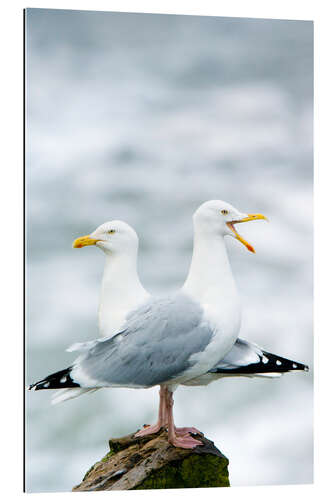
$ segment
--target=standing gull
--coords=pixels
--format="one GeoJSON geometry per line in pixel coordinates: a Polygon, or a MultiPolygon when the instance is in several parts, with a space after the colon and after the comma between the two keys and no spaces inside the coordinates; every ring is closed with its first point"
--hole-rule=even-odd
{"type": "MultiPolygon", "coordinates": [[[[102,336],[113,336],[121,329],[126,320],[127,314],[146,301],[150,296],[141,283],[137,271],[138,236],[133,228],[124,222],[113,220],[103,224],[89,235],[78,238],[73,242],[73,248],[81,248],[94,245],[100,248],[105,254],[105,263],[100,298],[98,319],[99,323],[99,331],[102,336]]],[[[266,352],[255,345],[238,338],[230,352],[213,368],[208,373],[184,383],[186,385],[206,385],[221,378],[233,376],[262,377],[278,376],[287,371],[304,369],[304,365],[290,361],[266,352]]],[[[165,401],[165,388],[163,385],[160,389],[160,402],[157,423],[146,427],[137,433],[138,437],[156,432],[162,427],[167,427],[165,401]]],[[[98,389],[69,388],[57,390],[52,399],[53,405],[79,396],[86,393],[95,391],[98,389]]],[[[182,434],[198,432],[196,428],[190,427],[175,428],[177,434],[182,434]]]]}
{"type": "MultiPolygon", "coordinates": [[[[219,363],[231,350],[237,339],[240,326],[240,306],[238,296],[229,263],[224,242],[224,236],[230,235],[242,242],[251,251],[255,251],[237,232],[233,226],[238,223],[265,218],[259,214],[243,214],[227,203],[218,200],[204,203],[194,214],[194,245],[192,262],[189,274],[182,291],[163,299],[150,299],[128,315],[125,323],[117,335],[73,346],[70,350],[77,350],[81,353],[71,367],[51,375],[42,381],[30,386],[31,389],[43,389],[77,387],[91,389],[103,387],[132,387],[139,388],[161,385],[164,391],[164,406],[170,442],[176,446],[190,448],[202,444],[189,435],[181,436],[175,432],[172,410],[173,402],[172,394],[178,384],[187,383],[204,376],[210,370],[215,370],[219,363]]],[[[257,351],[257,358],[261,358],[257,351]]]]}
{"type": "MultiPolygon", "coordinates": [[[[105,255],[105,260],[98,311],[98,322],[99,332],[102,337],[111,337],[117,334],[125,322],[127,314],[134,310],[147,300],[150,296],[141,283],[137,271],[137,257],[139,241],[136,231],[126,222],[118,220],[112,220],[101,225],[90,234],[76,239],[73,243],[73,248],[81,248],[94,245],[102,250],[105,255]]],[[[98,389],[68,388],[57,391],[51,400],[53,405],[79,396],[98,389]]]]}

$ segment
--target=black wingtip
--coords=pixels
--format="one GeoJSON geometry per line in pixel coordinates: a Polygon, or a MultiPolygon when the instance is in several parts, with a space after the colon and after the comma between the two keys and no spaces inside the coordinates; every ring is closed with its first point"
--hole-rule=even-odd
{"type": "Polygon", "coordinates": [[[33,384],[29,385],[28,390],[33,391],[45,389],[54,389],[67,388],[80,387],[80,385],[73,381],[71,375],[71,371],[72,367],[70,367],[65,369],[47,376],[46,378],[33,384]]]}
{"type": "Polygon", "coordinates": [[[263,351],[263,356],[261,362],[265,364],[269,371],[276,371],[281,373],[285,372],[300,371],[304,371],[309,372],[309,366],[302,363],[297,362],[265,351],[263,351]]]}
{"type": "Polygon", "coordinates": [[[292,366],[289,366],[287,371],[302,371],[309,372],[309,366],[298,362],[288,360],[291,365],[292,366]]]}
{"type": "Polygon", "coordinates": [[[252,363],[248,365],[231,368],[221,368],[217,367],[211,370],[210,373],[224,373],[230,375],[262,375],[272,373],[277,373],[281,374],[296,371],[302,371],[309,372],[309,366],[265,351],[262,351],[262,355],[260,356],[260,360],[256,363],[252,363]]]}

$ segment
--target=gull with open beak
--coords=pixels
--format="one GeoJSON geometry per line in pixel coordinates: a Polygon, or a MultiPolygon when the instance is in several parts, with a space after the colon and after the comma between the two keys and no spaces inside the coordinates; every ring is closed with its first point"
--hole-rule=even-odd
{"type": "MultiPolygon", "coordinates": [[[[202,445],[201,441],[193,438],[189,433],[195,428],[185,428],[183,432],[177,432],[173,419],[173,393],[179,384],[192,385],[210,382],[204,377],[228,374],[250,376],[257,373],[264,373],[263,365],[268,364],[272,373],[272,362],[277,373],[294,369],[305,370],[305,366],[267,353],[237,338],[240,327],[241,312],[239,299],[229,262],[224,240],[227,235],[235,237],[253,252],[253,248],[234,230],[234,224],[265,218],[259,214],[243,214],[225,202],[215,200],[202,204],[193,216],[194,230],[193,256],[187,279],[181,291],[161,299],[148,298],[129,312],[116,334],[109,335],[105,338],[72,346],[69,351],[79,351],[79,356],[70,367],[53,374],[30,386],[31,390],[69,388],[94,390],[104,387],[121,387],[146,388],[161,385],[159,425],[168,428],[168,441],[175,446],[190,448],[202,445]],[[246,359],[240,360],[242,352],[246,359]],[[252,371],[250,365],[256,365],[252,371]]],[[[108,254],[120,255],[120,240],[127,250],[132,248],[127,237],[120,238],[114,245],[112,237],[115,228],[111,227],[74,241],[77,248],[91,244],[99,246],[108,254]]],[[[140,431],[141,435],[156,432],[156,425],[140,431]]],[[[132,268],[128,265],[127,272],[132,268]]]]}
{"type": "Polygon", "coordinates": [[[264,220],[268,221],[268,220],[264,215],[260,214],[248,214],[244,216],[243,217],[242,215],[240,220],[234,220],[227,222],[227,226],[231,229],[232,232],[234,237],[244,245],[245,245],[248,250],[253,253],[255,253],[253,246],[248,243],[236,230],[234,226],[237,224],[256,220],[264,220]]]}

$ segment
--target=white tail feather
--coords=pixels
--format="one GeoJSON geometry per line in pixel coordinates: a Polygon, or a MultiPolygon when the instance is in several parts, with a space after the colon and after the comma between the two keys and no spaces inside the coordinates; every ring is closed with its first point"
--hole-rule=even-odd
{"type": "Polygon", "coordinates": [[[66,389],[61,389],[57,391],[54,395],[51,400],[51,404],[53,405],[61,403],[71,399],[73,399],[87,393],[92,392],[93,392],[99,389],[95,388],[91,389],[77,388],[64,388],[66,389]]]}

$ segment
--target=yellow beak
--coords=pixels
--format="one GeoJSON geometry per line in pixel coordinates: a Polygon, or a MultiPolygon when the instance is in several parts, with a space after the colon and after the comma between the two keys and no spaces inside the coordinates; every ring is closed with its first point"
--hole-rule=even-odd
{"type": "Polygon", "coordinates": [[[228,227],[232,230],[235,235],[236,239],[246,246],[246,247],[250,252],[255,253],[255,251],[252,245],[251,245],[240,235],[239,234],[234,227],[235,224],[252,221],[255,220],[268,220],[264,215],[260,214],[248,214],[247,216],[242,219],[235,221],[229,222],[227,223],[228,227]]]}
{"type": "Polygon", "coordinates": [[[268,220],[264,215],[260,214],[248,214],[247,217],[244,218],[238,221],[233,222],[235,225],[235,223],[239,223],[251,221],[256,220],[260,220],[262,219],[268,221],[268,220]]]}
{"type": "Polygon", "coordinates": [[[77,238],[72,244],[73,248],[81,248],[85,246],[95,245],[96,243],[97,242],[101,240],[91,238],[89,235],[88,235],[77,238]]]}

